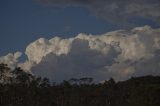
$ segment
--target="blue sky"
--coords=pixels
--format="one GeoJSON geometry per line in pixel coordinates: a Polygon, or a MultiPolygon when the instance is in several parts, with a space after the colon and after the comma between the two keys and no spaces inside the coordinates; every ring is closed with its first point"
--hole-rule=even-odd
{"type": "MultiPolygon", "coordinates": [[[[21,51],[25,51],[26,46],[31,42],[41,37],[47,38],[47,39],[51,38],[55,36],[59,36],[63,38],[67,38],[70,37],[75,36],[79,33],[84,33],[99,34],[114,30],[123,28],[120,23],[114,24],[111,22],[96,16],[91,13],[88,9],[81,7],[71,6],[64,8],[59,8],[47,6],[42,5],[34,0],[1,0],[0,3],[0,55],[3,55],[8,53],[9,52],[21,51]]],[[[134,26],[142,26],[147,24],[152,26],[153,27],[157,27],[160,25],[155,22],[149,19],[141,18],[137,17],[133,17],[128,20],[136,25],[134,26]]]]}

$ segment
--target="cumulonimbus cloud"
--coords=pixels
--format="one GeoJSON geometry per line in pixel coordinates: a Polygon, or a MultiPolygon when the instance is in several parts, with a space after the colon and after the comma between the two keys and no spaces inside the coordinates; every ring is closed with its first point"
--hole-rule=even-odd
{"type": "MultiPolygon", "coordinates": [[[[44,38],[41,38],[29,44],[26,49],[26,54],[28,58],[25,63],[18,63],[18,66],[20,66],[27,71],[32,71],[36,75],[50,78],[53,81],[60,81],[74,77],[80,78],[81,77],[93,77],[97,81],[101,81],[107,79],[111,77],[115,78],[117,80],[124,80],[128,78],[133,76],[152,75],[160,75],[160,57],[159,53],[160,49],[160,29],[154,29],[149,26],[142,27],[137,27],[130,30],[120,30],[114,31],[99,35],[88,35],[83,33],[79,34],[75,37],[64,39],[57,37],[51,38],[53,39],[48,40],[44,38]]],[[[14,60],[9,58],[5,59],[6,63],[11,61],[17,64],[17,58],[21,55],[15,56],[11,56],[16,58],[14,60]]],[[[4,57],[9,57],[5,56],[0,58],[1,62],[4,61],[4,57]]]]}
{"type": "Polygon", "coordinates": [[[154,75],[159,74],[158,67],[159,69],[159,64],[160,60],[157,55],[155,55],[160,48],[160,29],[153,29],[147,25],[143,27],[137,27],[131,30],[119,30],[107,33],[100,35],[92,35],[80,34],[75,37],[66,39],[62,39],[58,37],[55,37],[49,40],[42,38],[39,39],[29,45],[26,50],[26,54],[29,60],[27,63],[33,64],[27,69],[31,69],[35,74],[42,76],[48,77],[53,80],[61,80],[66,79],[72,77],[79,77],[88,76],[93,77],[98,80],[103,80],[108,78],[113,77],[117,80],[123,80],[128,78],[132,76],[141,75],[153,74],[154,75]],[[146,64],[148,68],[143,68],[146,64]]]}
{"type": "Polygon", "coordinates": [[[139,17],[151,19],[158,21],[160,21],[160,1],[158,0],[37,0],[41,2],[40,3],[51,6],[58,7],[76,6],[88,8],[87,9],[90,11],[98,17],[99,17],[115,22],[115,23],[120,22],[126,23],[128,21],[133,17],[139,17]]]}

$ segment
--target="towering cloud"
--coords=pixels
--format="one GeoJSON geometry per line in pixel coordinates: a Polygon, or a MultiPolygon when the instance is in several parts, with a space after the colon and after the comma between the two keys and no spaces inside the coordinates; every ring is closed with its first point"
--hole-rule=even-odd
{"type": "Polygon", "coordinates": [[[29,59],[27,63],[30,63],[28,69],[30,69],[37,75],[44,76],[56,81],[66,79],[73,77],[79,77],[88,76],[93,77],[97,80],[102,80],[106,79],[110,77],[114,77],[118,80],[123,80],[135,75],[141,75],[152,74],[154,75],[159,74],[158,67],[159,69],[159,61],[160,63],[159,55],[157,55],[160,48],[160,38],[159,33],[160,35],[160,29],[153,29],[147,25],[143,27],[138,27],[131,30],[121,30],[115,31],[100,35],[92,35],[80,34],[73,38],[63,39],[56,37],[52,39],[48,40],[41,38],[30,44],[26,49],[26,53],[29,59]],[[147,65],[147,68],[143,66],[147,65]]]}
{"type": "Polygon", "coordinates": [[[47,5],[59,7],[74,6],[78,6],[87,8],[90,11],[94,14],[99,17],[101,17],[105,19],[112,20],[117,23],[118,22],[125,22],[132,18],[133,16],[136,17],[148,18],[150,19],[159,20],[160,18],[160,1],[158,0],[37,0],[46,5],[47,5]]]}
{"type": "MultiPolygon", "coordinates": [[[[55,37],[49,40],[41,38],[32,43],[28,45],[25,52],[28,58],[24,63],[17,64],[27,71],[32,71],[36,75],[50,78],[53,81],[61,81],[65,79],[68,79],[72,77],[85,77],[83,76],[93,77],[97,81],[101,81],[113,77],[117,80],[124,80],[132,76],[139,76],[151,74],[152,75],[160,75],[160,29],[154,29],[148,26],[142,27],[137,27],[131,30],[119,30],[111,32],[106,33],[101,35],[94,35],[80,34],[75,37],[66,39],[62,39],[58,37],[55,37]]],[[[4,62],[9,64],[13,63],[12,65],[17,63],[17,59],[21,53],[16,53],[15,55],[11,54],[4,56],[0,58],[0,62],[4,62]]]]}
{"type": "Polygon", "coordinates": [[[33,73],[34,73],[37,75],[41,75],[46,76],[55,81],[60,81],[64,79],[68,79],[72,77],[81,77],[88,76],[96,78],[100,80],[102,77],[103,79],[105,78],[107,74],[105,68],[106,67],[111,65],[116,61],[113,59],[117,58],[117,57],[120,52],[116,48],[111,45],[101,42],[100,41],[98,45],[96,41],[94,42],[95,44],[90,46],[89,45],[89,41],[84,39],[76,38],[75,38],[72,43],[69,52],[66,54],[57,55],[54,53],[53,52],[49,54],[45,57],[42,60],[39,64],[32,68],[33,73]],[[96,48],[91,48],[91,46],[95,47],[96,48]],[[101,48],[97,46],[102,46],[102,48],[101,48]]]}

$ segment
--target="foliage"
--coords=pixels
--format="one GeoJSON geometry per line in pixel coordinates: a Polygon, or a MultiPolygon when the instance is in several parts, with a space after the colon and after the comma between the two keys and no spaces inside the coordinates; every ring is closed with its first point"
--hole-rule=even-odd
{"type": "Polygon", "coordinates": [[[60,84],[50,84],[49,80],[46,78],[36,77],[31,74],[24,71],[20,68],[17,68],[13,70],[9,69],[6,64],[0,64],[0,77],[1,81],[0,86],[0,106],[160,106],[160,77],[158,76],[153,76],[135,77],[125,81],[119,82],[115,82],[113,78],[103,83],[95,84],[92,81],[94,80],[91,78],[86,78],[88,77],[78,79],[74,78],[72,78],[68,81],[64,81],[60,84]],[[12,80],[7,81],[5,74],[3,73],[8,72],[9,72],[13,74],[12,80]]]}

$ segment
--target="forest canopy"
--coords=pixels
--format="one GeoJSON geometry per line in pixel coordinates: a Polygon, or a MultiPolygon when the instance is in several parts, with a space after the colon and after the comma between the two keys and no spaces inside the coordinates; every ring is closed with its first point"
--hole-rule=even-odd
{"type": "Polygon", "coordinates": [[[149,76],[137,77],[133,77],[128,80],[119,82],[115,82],[113,78],[102,83],[97,83],[95,84],[92,78],[86,77],[78,79],[76,78],[72,78],[68,80],[64,80],[64,81],[58,84],[54,83],[50,83],[49,79],[46,78],[36,77],[29,73],[27,73],[20,68],[16,68],[12,70],[5,64],[0,64],[0,106],[159,106],[160,104],[159,97],[160,99],[160,77],[158,76],[149,76]]]}

